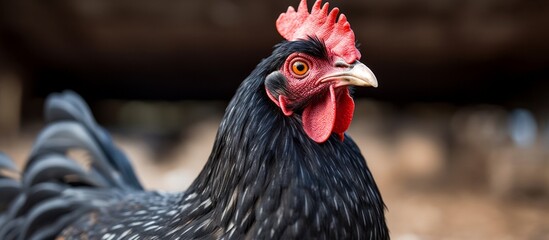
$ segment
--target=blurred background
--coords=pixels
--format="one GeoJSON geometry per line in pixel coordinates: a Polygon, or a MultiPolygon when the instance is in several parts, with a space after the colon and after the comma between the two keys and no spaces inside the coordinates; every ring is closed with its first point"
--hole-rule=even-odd
{"type": "MultiPolygon", "coordinates": [[[[349,132],[360,146],[389,206],[387,217],[393,240],[440,239],[549,239],[549,43],[549,1],[537,0],[391,0],[379,1],[347,0],[331,2],[346,14],[361,45],[362,59],[376,74],[380,85],[378,89],[358,89],[356,115],[349,132]]],[[[183,190],[190,184],[208,157],[216,131],[226,105],[240,83],[281,39],[274,26],[275,19],[290,5],[297,6],[299,1],[207,0],[198,1],[146,0],[51,0],[0,0],[0,148],[22,164],[42,123],[42,103],[48,94],[66,89],[77,91],[89,102],[99,122],[113,132],[116,140],[135,163],[138,174],[147,187],[168,190],[183,190]]]]}

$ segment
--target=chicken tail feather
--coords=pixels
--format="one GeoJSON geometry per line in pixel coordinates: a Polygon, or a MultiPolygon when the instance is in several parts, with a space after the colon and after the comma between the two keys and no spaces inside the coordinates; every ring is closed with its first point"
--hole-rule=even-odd
{"type": "Polygon", "coordinates": [[[116,147],[107,131],[96,123],[89,108],[79,95],[69,91],[63,93],[50,95],[46,101],[45,110],[46,127],[41,131],[35,142],[23,171],[19,173],[16,166],[7,155],[0,153],[0,239],[51,239],[68,225],[86,212],[106,204],[128,192],[144,190],[137,178],[127,157],[116,147]],[[83,162],[73,159],[68,153],[73,150],[85,151],[88,162],[83,162]]]}

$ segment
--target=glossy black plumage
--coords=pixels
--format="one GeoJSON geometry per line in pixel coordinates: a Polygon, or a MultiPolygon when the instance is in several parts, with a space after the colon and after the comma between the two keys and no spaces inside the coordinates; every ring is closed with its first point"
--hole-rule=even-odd
{"type": "MultiPolygon", "coordinates": [[[[180,193],[163,193],[143,191],[126,158],[113,144],[106,132],[95,123],[86,105],[75,94],[67,93],[50,97],[46,107],[47,127],[38,139],[23,175],[22,187],[17,187],[17,180],[3,185],[0,181],[0,190],[9,189],[13,192],[3,203],[11,203],[0,216],[0,239],[35,239],[51,238],[58,234],[68,238],[115,239],[353,239],[389,239],[385,222],[383,202],[360,150],[348,135],[343,142],[333,134],[326,143],[319,144],[307,137],[303,130],[299,113],[286,117],[266,95],[265,84],[268,75],[279,69],[288,55],[298,51],[322,57],[325,50],[318,39],[300,41],[284,42],[276,46],[271,56],[263,60],[241,85],[227,108],[217,134],[211,155],[203,170],[187,191],[180,193]],[[87,150],[92,160],[91,168],[87,169],[73,162],[64,155],[67,149],[76,147],[87,150]]],[[[0,155],[0,168],[11,168],[7,160],[0,155]]],[[[9,179],[0,176],[0,180],[9,179]]]]}

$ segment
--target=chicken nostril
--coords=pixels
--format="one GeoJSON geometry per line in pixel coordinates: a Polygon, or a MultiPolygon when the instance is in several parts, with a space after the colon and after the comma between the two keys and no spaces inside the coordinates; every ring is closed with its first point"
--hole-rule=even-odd
{"type": "Polygon", "coordinates": [[[340,68],[348,68],[352,66],[348,64],[345,61],[341,60],[337,60],[334,65],[335,67],[340,68]]]}

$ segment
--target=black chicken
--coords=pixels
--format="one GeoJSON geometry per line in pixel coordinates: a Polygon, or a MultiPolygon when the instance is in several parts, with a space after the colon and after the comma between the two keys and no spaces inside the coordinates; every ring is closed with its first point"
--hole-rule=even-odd
{"type": "Polygon", "coordinates": [[[352,119],[354,104],[349,92],[349,86],[377,86],[376,79],[367,67],[358,61],[360,54],[355,46],[354,35],[344,15],[338,16],[338,8],[328,11],[328,3],[321,7],[321,0],[317,1],[309,15],[306,0],[302,0],[297,12],[291,6],[277,21],[278,32],[287,40],[275,46],[272,55],[262,61],[238,89],[227,109],[219,128],[211,154],[203,170],[187,191],[179,193],[167,193],[144,191],[124,154],[116,148],[107,132],[96,123],[84,101],[76,94],[69,92],[49,96],[45,108],[46,127],[37,139],[20,180],[9,178],[16,169],[6,155],[0,155],[0,239],[241,239],[389,239],[384,216],[384,205],[377,187],[362,155],[353,140],[344,134],[352,119]],[[82,149],[88,152],[91,160],[87,165],[72,160],[65,154],[71,149],[82,149]]]}

